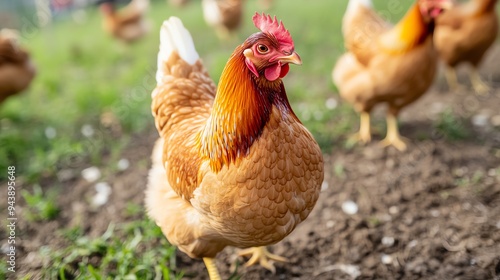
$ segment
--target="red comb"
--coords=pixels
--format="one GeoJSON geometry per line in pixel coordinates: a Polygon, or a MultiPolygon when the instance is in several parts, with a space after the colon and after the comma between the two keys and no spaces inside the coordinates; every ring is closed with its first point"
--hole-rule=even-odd
{"type": "Polygon", "coordinates": [[[270,15],[256,13],[253,17],[253,21],[255,26],[263,32],[273,35],[282,45],[293,48],[294,46],[293,41],[289,32],[284,26],[282,22],[277,20],[276,15],[273,20],[270,15]]]}

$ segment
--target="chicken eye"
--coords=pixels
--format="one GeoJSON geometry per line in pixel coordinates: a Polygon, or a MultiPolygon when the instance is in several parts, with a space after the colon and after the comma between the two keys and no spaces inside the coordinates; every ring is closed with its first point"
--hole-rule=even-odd
{"type": "Polygon", "coordinates": [[[269,50],[269,48],[265,45],[261,44],[257,46],[257,49],[260,54],[264,54],[268,52],[269,50]]]}

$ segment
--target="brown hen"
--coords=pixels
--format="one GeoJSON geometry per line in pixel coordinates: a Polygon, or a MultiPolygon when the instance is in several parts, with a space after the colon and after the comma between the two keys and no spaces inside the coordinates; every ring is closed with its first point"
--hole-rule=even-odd
{"type": "Polygon", "coordinates": [[[117,9],[113,0],[106,0],[100,5],[100,9],[103,16],[103,27],[104,31],[121,41],[127,43],[131,43],[136,41],[146,35],[150,30],[150,22],[145,18],[145,14],[149,7],[149,0],[133,0],[126,6],[120,9],[117,9]]]}
{"type": "Polygon", "coordinates": [[[483,82],[477,70],[483,57],[486,52],[495,41],[498,33],[498,17],[495,8],[497,0],[470,0],[469,2],[457,5],[437,18],[436,23],[436,29],[434,39],[435,44],[441,58],[447,65],[446,77],[449,85],[452,90],[456,89],[458,85],[455,69],[460,63],[469,63],[472,67],[470,74],[470,79],[475,92],[481,94],[489,91],[489,86],[483,82]]]}
{"type": "Polygon", "coordinates": [[[227,245],[242,248],[256,247],[243,252],[254,254],[248,264],[258,263],[270,269],[275,269],[268,260],[285,260],[271,254],[263,247],[278,242],[292,232],[296,226],[308,216],[317,201],[323,179],[323,159],[318,145],[309,132],[300,122],[289,104],[282,79],[288,73],[289,63],[302,64],[290,35],[282,24],[268,16],[256,14],[253,19],[255,25],[262,31],[252,35],[234,51],[222,72],[218,87],[211,80],[195,49],[191,36],[178,18],[173,17],[163,23],[161,30],[161,41],[158,59],[157,86],[152,95],[152,110],[160,137],[153,151],[153,163],[146,193],[146,204],[149,216],[156,221],[169,241],[191,257],[204,259],[212,279],[220,279],[212,259],[227,245]]]}
{"type": "Polygon", "coordinates": [[[388,103],[387,126],[387,137],[380,143],[384,146],[391,145],[400,150],[406,150],[406,143],[400,138],[397,122],[397,116],[400,110],[418,99],[430,86],[435,75],[437,62],[437,54],[434,48],[432,39],[434,18],[450,3],[445,0],[422,0],[412,5],[405,16],[394,26],[384,22],[370,9],[372,3],[368,0],[351,0],[346,13],[343,24],[344,35],[349,52],[340,57],[334,68],[333,79],[339,90],[341,97],[354,105],[355,109],[361,113],[360,131],[354,136],[354,140],[366,143],[371,140],[370,125],[370,112],[374,106],[380,103],[388,103]],[[363,26],[363,19],[367,20],[363,26]]]}
{"type": "Polygon", "coordinates": [[[30,84],[35,76],[36,70],[28,52],[19,45],[19,40],[17,31],[6,29],[2,29],[0,32],[0,103],[10,96],[25,90],[30,84]]]}

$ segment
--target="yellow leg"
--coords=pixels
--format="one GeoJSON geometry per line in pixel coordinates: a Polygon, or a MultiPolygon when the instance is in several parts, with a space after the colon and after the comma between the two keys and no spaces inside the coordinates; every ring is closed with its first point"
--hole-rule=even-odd
{"type": "Polygon", "coordinates": [[[392,145],[396,148],[401,151],[405,151],[407,147],[405,142],[404,141],[400,136],[396,116],[392,115],[393,114],[388,114],[387,117],[387,131],[386,138],[379,143],[384,147],[392,145]]]}
{"type": "Polygon", "coordinates": [[[459,87],[456,71],[453,67],[449,67],[449,65],[446,69],[445,74],[446,79],[449,87],[450,91],[456,91],[459,87]]]}
{"type": "Polygon", "coordinates": [[[365,144],[371,141],[370,122],[370,114],[367,112],[361,112],[360,117],[360,128],[358,132],[350,137],[350,141],[357,142],[361,142],[365,144]]]}
{"type": "Polygon", "coordinates": [[[203,258],[203,260],[206,266],[209,276],[210,280],[221,280],[220,274],[219,274],[213,258],[203,258]]]}
{"type": "Polygon", "coordinates": [[[469,75],[472,85],[476,93],[480,95],[483,95],[489,92],[490,91],[490,87],[481,79],[479,72],[476,67],[473,67],[469,75]]]}
{"type": "Polygon", "coordinates": [[[253,247],[241,251],[237,254],[240,256],[251,255],[250,259],[245,265],[246,267],[251,266],[258,262],[260,265],[274,273],[276,272],[273,262],[268,261],[271,260],[281,262],[288,262],[288,259],[277,255],[272,254],[264,247],[253,247]]]}

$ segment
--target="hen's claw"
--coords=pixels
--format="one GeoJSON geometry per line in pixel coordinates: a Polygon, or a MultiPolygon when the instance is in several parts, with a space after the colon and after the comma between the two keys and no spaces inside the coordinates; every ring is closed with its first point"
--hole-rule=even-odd
{"type": "Polygon", "coordinates": [[[382,140],[379,144],[383,147],[386,147],[391,145],[393,146],[400,151],[405,151],[407,147],[406,143],[405,142],[401,136],[400,136],[396,117],[390,114],[387,117],[387,133],[386,138],[382,140]]]}
{"type": "Polygon", "coordinates": [[[245,264],[245,268],[253,265],[258,262],[263,267],[269,270],[274,274],[276,270],[274,266],[273,261],[282,262],[289,262],[288,259],[271,253],[264,247],[253,247],[247,249],[241,250],[237,255],[242,256],[251,255],[250,260],[245,264]]]}

